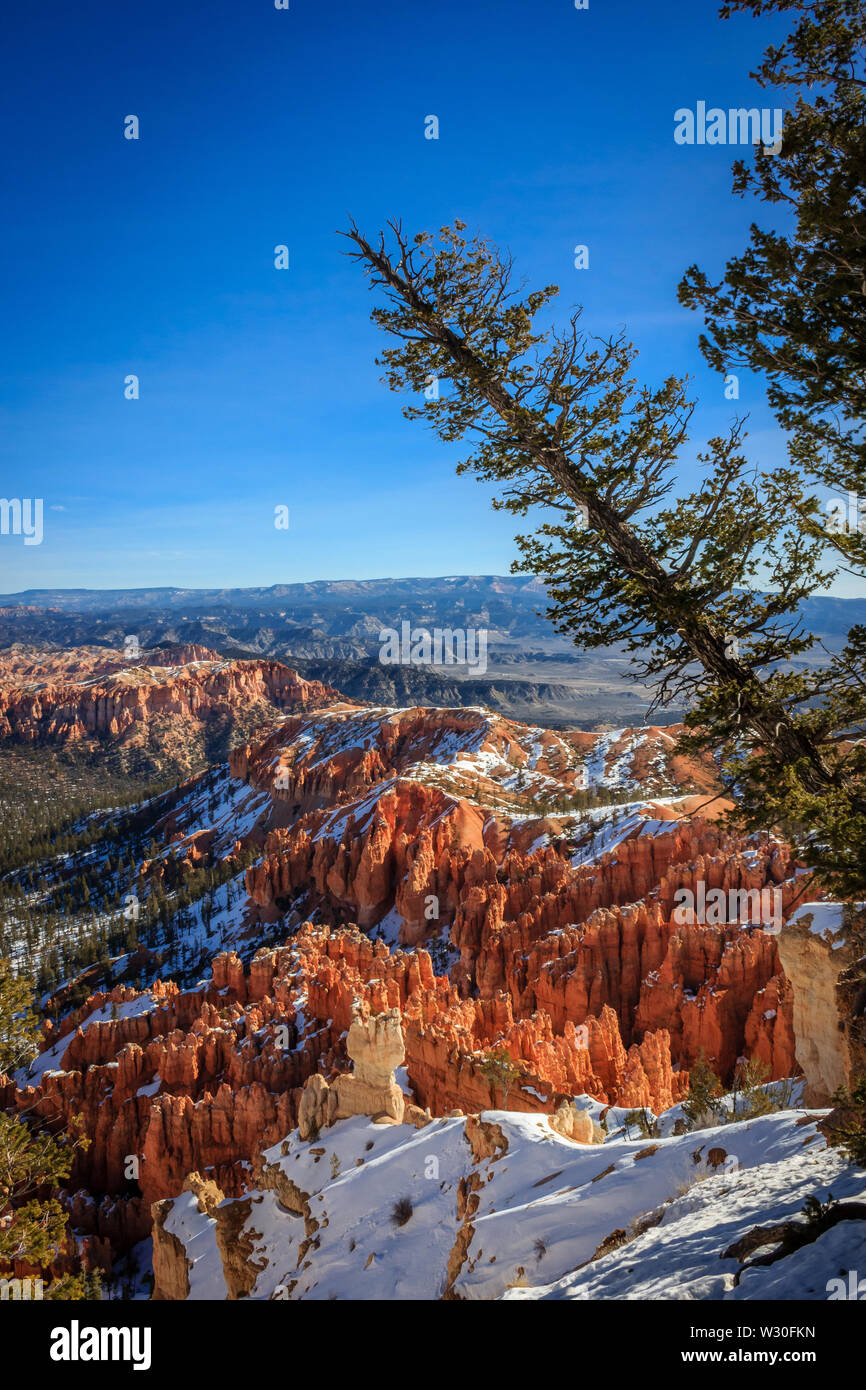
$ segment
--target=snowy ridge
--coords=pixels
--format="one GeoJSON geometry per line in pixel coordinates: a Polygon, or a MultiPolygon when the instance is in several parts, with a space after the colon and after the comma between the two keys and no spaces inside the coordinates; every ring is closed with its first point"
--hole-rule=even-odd
{"type": "MultiPolygon", "coordinates": [[[[603,1145],[580,1145],[557,1134],[545,1116],[496,1111],[479,1116],[493,1156],[477,1158],[462,1117],[435,1120],[423,1128],[376,1123],[364,1117],[341,1121],[307,1144],[294,1132],[263,1155],[269,1172],[267,1188],[254,1188],[244,1229],[251,1241],[250,1266],[258,1271],[249,1297],[256,1299],[410,1299],[684,1298],[688,1299],[827,1298],[826,1284],[842,1264],[866,1264],[866,1222],[845,1222],[778,1263],[744,1269],[745,1257],[725,1253],[758,1224],[802,1220],[805,1199],[856,1201],[866,1196],[866,1174],[826,1145],[815,1125],[823,1113],[787,1110],[706,1130],[650,1140],[611,1135],[603,1145]],[[316,1224],[312,1244],[304,1220],[287,1212],[277,1194],[284,1179],[302,1194],[316,1224]],[[461,1180],[478,1194],[477,1208],[462,1216],[457,1202],[461,1180]],[[399,1198],[411,1212],[401,1225],[393,1211],[399,1198]]],[[[214,1217],[202,1214],[192,1193],[176,1199],[164,1229],[181,1241],[191,1262],[190,1298],[226,1297],[214,1217]]]]}

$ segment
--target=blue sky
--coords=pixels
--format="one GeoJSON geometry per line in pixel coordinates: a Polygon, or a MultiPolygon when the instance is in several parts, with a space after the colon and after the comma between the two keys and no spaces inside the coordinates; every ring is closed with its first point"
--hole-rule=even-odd
{"type": "Polygon", "coordinates": [[[45,500],[44,540],[38,547],[0,536],[0,592],[52,586],[236,585],[389,575],[506,572],[515,553],[512,519],[493,513],[484,487],[453,472],[461,451],[402,418],[399,400],[380,383],[374,357],[383,344],[368,318],[372,298],[334,233],[352,215],[371,233],[395,214],[413,231],[461,219],[508,247],[529,283],[559,283],[562,309],[583,302],[587,328],[604,334],[624,324],[641,349],[640,369],[649,381],[688,369],[699,395],[698,438],[724,427],[734,408],[750,413],[751,449],[764,462],[783,454],[759,381],[741,373],[738,408],[697,353],[698,318],[676,304],[677,279],[693,260],[713,272],[742,247],[755,207],[730,197],[731,148],[675,146],[673,112],[680,106],[769,104],[747,76],[776,27],[743,17],[720,22],[715,0],[593,0],[584,12],[570,0],[294,1],[282,12],[269,0],[72,5],[49,1],[11,9],[5,22],[0,99],[3,120],[0,387],[0,492],[45,500]],[[590,247],[590,269],[574,270],[573,247],[590,247]],[[274,246],[290,247],[290,269],[274,269],[274,246]],[[140,400],[124,400],[124,378],[140,378],[140,400]],[[424,119],[439,116],[440,139],[424,140],[424,119]],[[273,527],[278,504],[291,509],[288,532],[273,527]],[[139,141],[122,136],[129,113],[140,119],[139,141]]]}

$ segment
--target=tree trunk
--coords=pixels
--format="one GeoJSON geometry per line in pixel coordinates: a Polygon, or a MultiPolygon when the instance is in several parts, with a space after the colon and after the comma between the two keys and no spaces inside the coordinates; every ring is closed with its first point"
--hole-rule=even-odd
{"type": "Polygon", "coordinates": [[[829,768],[816,743],[799,729],[781,704],[768,707],[759,703],[751,693],[755,677],[748,667],[726,655],[726,640],[704,616],[688,603],[689,595],[644,546],[630,526],[603,500],[561,448],[529,419],[506,389],[494,378],[490,370],[437,315],[435,308],[421,297],[410,282],[398,274],[385,254],[375,251],[359,233],[351,233],[366,258],[409,305],[435,341],[444,347],[464,376],[471,380],[496,414],[510,427],[522,451],[535,460],[573,502],[586,507],[593,525],[626,572],[636,578],[647,594],[647,608],[664,608],[693,657],[719,685],[733,685],[738,693],[738,710],[742,725],[751,727],[765,749],[777,755],[782,763],[804,762],[808,765],[802,780],[809,791],[820,793],[843,785],[841,778],[829,768]]]}

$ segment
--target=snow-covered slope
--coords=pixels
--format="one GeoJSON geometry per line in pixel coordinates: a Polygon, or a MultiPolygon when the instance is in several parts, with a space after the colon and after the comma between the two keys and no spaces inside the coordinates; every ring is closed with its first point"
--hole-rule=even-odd
{"type": "Polygon", "coordinates": [[[496,1111],[436,1120],[422,1128],[376,1123],[364,1117],[341,1121],[307,1144],[295,1132],[265,1154],[264,1182],[242,1201],[250,1206],[240,1227],[230,1199],[208,1216],[190,1191],[174,1201],[163,1230],[182,1244],[189,1266],[189,1298],[225,1298],[237,1275],[224,1270],[217,1229],[224,1223],[246,1254],[252,1299],[666,1299],[827,1299],[827,1281],[844,1269],[866,1267],[866,1222],[846,1219],[776,1263],[744,1267],[775,1247],[764,1242],[752,1254],[730,1251],[758,1226],[791,1221],[808,1224],[803,1210],[807,1197],[851,1203],[866,1198],[866,1173],[829,1148],[815,1125],[821,1113],[789,1110],[693,1133],[650,1139],[611,1134],[603,1145],[584,1145],[562,1137],[543,1116],[496,1111]]]}

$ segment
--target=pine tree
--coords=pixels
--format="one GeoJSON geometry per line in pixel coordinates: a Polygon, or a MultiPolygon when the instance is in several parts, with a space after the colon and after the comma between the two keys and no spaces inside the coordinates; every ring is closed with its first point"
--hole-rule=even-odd
{"type": "MultiPolygon", "coordinates": [[[[24,1118],[0,1112],[0,1273],[10,1270],[18,1262],[43,1268],[51,1264],[66,1242],[66,1212],[51,1191],[70,1175],[75,1147],[86,1145],[90,1141],[71,1135],[62,1142],[46,1134],[34,1133],[24,1118]]],[[[35,1054],[39,1023],[32,1009],[33,991],[26,979],[13,977],[9,961],[0,961],[0,1075],[16,1068],[35,1054]]],[[[92,1278],[81,1275],[52,1281],[49,1297],[79,1298],[99,1295],[92,1278]]]]}
{"type": "Polygon", "coordinates": [[[725,786],[738,802],[739,823],[749,830],[783,826],[807,860],[842,889],[856,891],[866,883],[866,748],[855,741],[866,728],[866,632],[817,675],[784,669],[814,645],[798,614],[804,599],[827,584],[832,572],[821,567],[824,538],[804,533],[803,517],[817,521],[818,506],[793,467],[760,471],[743,456],[744,426],[736,420],[699,455],[704,477],[696,490],[663,508],[695,409],[682,380],[671,376],[659,387],[638,386],[631,373],[636,351],[622,336],[590,344],[579,331],[579,309],[560,333],[533,323],[557,292],[554,285],[527,294],[511,289],[511,262],[486,240],[467,238],[461,222],[439,233],[409,236],[391,222],[392,251],[383,233],[373,247],[353,223],[347,234],[374,288],[385,296],[372,319],[396,341],[381,356],[391,388],[418,392],[424,403],[405,407],[408,418],[426,417],[445,442],[471,437],[475,452],[458,467],[501,487],[494,504],[522,517],[539,509],[544,518],[534,534],[516,538],[523,557],[513,568],[541,576],[552,602],[548,612],[557,628],[588,649],[622,643],[632,658],[632,676],[656,688],[651,712],[675,701],[687,704],[691,736],[681,748],[710,747],[720,755],[725,786]],[[448,386],[429,400],[432,378],[448,386]]]}
{"type": "Polygon", "coordinates": [[[852,1163],[866,1168],[866,1073],[859,1076],[853,1084],[850,1092],[844,1087],[839,1087],[833,1096],[834,1105],[840,1108],[842,1115],[841,1123],[830,1132],[829,1142],[834,1146],[841,1147],[852,1163]]]}
{"type": "MultiPolygon", "coordinates": [[[[726,21],[736,12],[793,13],[792,27],[781,43],[769,46],[753,76],[768,93],[792,103],[785,113],[781,149],[773,155],[757,145],[751,168],[742,160],[733,165],[733,193],[758,196],[771,215],[776,206],[791,214],[783,231],[752,226],[746,251],[729,262],[718,285],[692,264],[678,289],[682,304],[704,310],[706,329],[699,342],[709,364],[723,373],[741,365],[766,376],[769,403],[791,438],[790,451],[798,466],[831,486],[866,492],[866,344],[862,328],[866,291],[866,12],[861,0],[728,0],[719,12],[726,21]]],[[[866,544],[860,533],[851,537],[850,554],[866,562],[866,544]]]]}
{"type": "Polygon", "coordinates": [[[10,960],[0,959],[0,1074],[11,1073],[32,1060],[37,1055],[40,1032],[38,1018],[33,1009],[33,987],[24,976],[17,976],[13,973],[10,960]]]}
{"type": "Polygon", "coordinates": [[[734,1081],[734,1092],[732,1118],[747,1119],[771,1113],[778,1108],[777,1098],[765,1089],[771,1074],[770,1068],[758,1058],[740,1060],[737,1066],[734,1081]]]}
{"type": "Polygon", "coordinates": [[[704,1128],[710,1125],[719,1123],[719,1111],[718,1098],[724,1093],[720,1077],[712,1070],[703,1048],[689,1073],[689,1095],[681,1107],[690,1129],[704,1128]]]}
{"type": "Polygon", "coordinates": [[[519,1081],[523,1073],[513,1060],[506,1048],[500,1048],[487,1052],[477,1068],[490,1087],[492,1105],[496,1106],[496,1088],[500,1088],[502,1095],[502,1109],[507,1109],[508,1096],[514,1084],[519,1081]]]}

